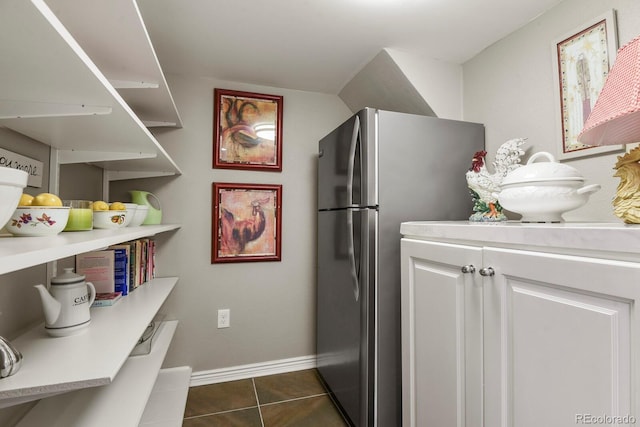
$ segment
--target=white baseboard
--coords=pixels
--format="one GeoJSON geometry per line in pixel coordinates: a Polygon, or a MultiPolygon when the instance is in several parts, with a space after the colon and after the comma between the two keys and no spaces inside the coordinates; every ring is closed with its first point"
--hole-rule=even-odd
{"type": "Polygon", "coordinates": [[[250,378],[295,371],[316,368],[316,355],[298,357],[237,366],[233,367],[194,372],[191,376],[190,386],[196,386],[205,385],[250,378]]]}

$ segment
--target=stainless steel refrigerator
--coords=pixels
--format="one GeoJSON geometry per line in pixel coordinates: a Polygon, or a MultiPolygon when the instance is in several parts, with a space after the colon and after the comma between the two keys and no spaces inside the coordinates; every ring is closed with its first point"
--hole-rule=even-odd
{"type": "Polygon", "coordinates": [[[484,125],[373,109],[363,109],[320,141],[318,167],[318,192],[317,337],[317,367],[333,398],[355,427],[401,427],[400,240],[400,222],[412,220],[465,220],[472,214],[472,204],[465,178],[475,152],[484,149],[484,125]]]}

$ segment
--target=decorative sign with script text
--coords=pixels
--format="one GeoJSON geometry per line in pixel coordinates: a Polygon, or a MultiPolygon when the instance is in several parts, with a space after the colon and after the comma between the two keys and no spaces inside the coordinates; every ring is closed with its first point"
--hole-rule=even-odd
{"type": "Polygon", "coordinates": [[[27,185],[31,187],[42,187],[43,162],[38,161],[4,149],[0,148],[0,167],[6,167],[23,170],[29,174],[27,185]]]}

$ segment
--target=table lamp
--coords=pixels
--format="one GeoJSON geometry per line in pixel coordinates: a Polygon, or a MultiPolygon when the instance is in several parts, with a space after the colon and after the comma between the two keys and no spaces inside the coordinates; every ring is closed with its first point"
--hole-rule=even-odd
{"type": "MultiPolygon", "coordinates": [[[[578,138],[580,142],[590,145],[615,145],[640,142],[640,35],[619,49],[616,58],[598,98],[578,138]]],[[[613,175],[621,179],[613,200],[614,214],[628,223],[636,224],[640,223],[640,146],[619,157],[614,167],[617,172],[613,175]]]]}

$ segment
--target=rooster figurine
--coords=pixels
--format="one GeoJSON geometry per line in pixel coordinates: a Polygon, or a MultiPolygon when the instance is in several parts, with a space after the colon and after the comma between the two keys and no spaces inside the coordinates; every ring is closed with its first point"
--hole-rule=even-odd
{"type": "Polygon", "coordinates": [[[525,142],[526,138],[516,138],[508,141],[501,145],[497,151],[495,160],[492,164],[494,172],[490,173],[485,165],[486,150],[476,152],[473,158],[471,167],[466,174],[466,179],[474,204],[473,209],[474,213],[470,216],[469,221],[504,221],[508,218],[502,213],[502,209],[496,197],[501,190],[500,185],[507,174],[520,166],[520,158],[525,152],[520,148],[525,142]]]}

